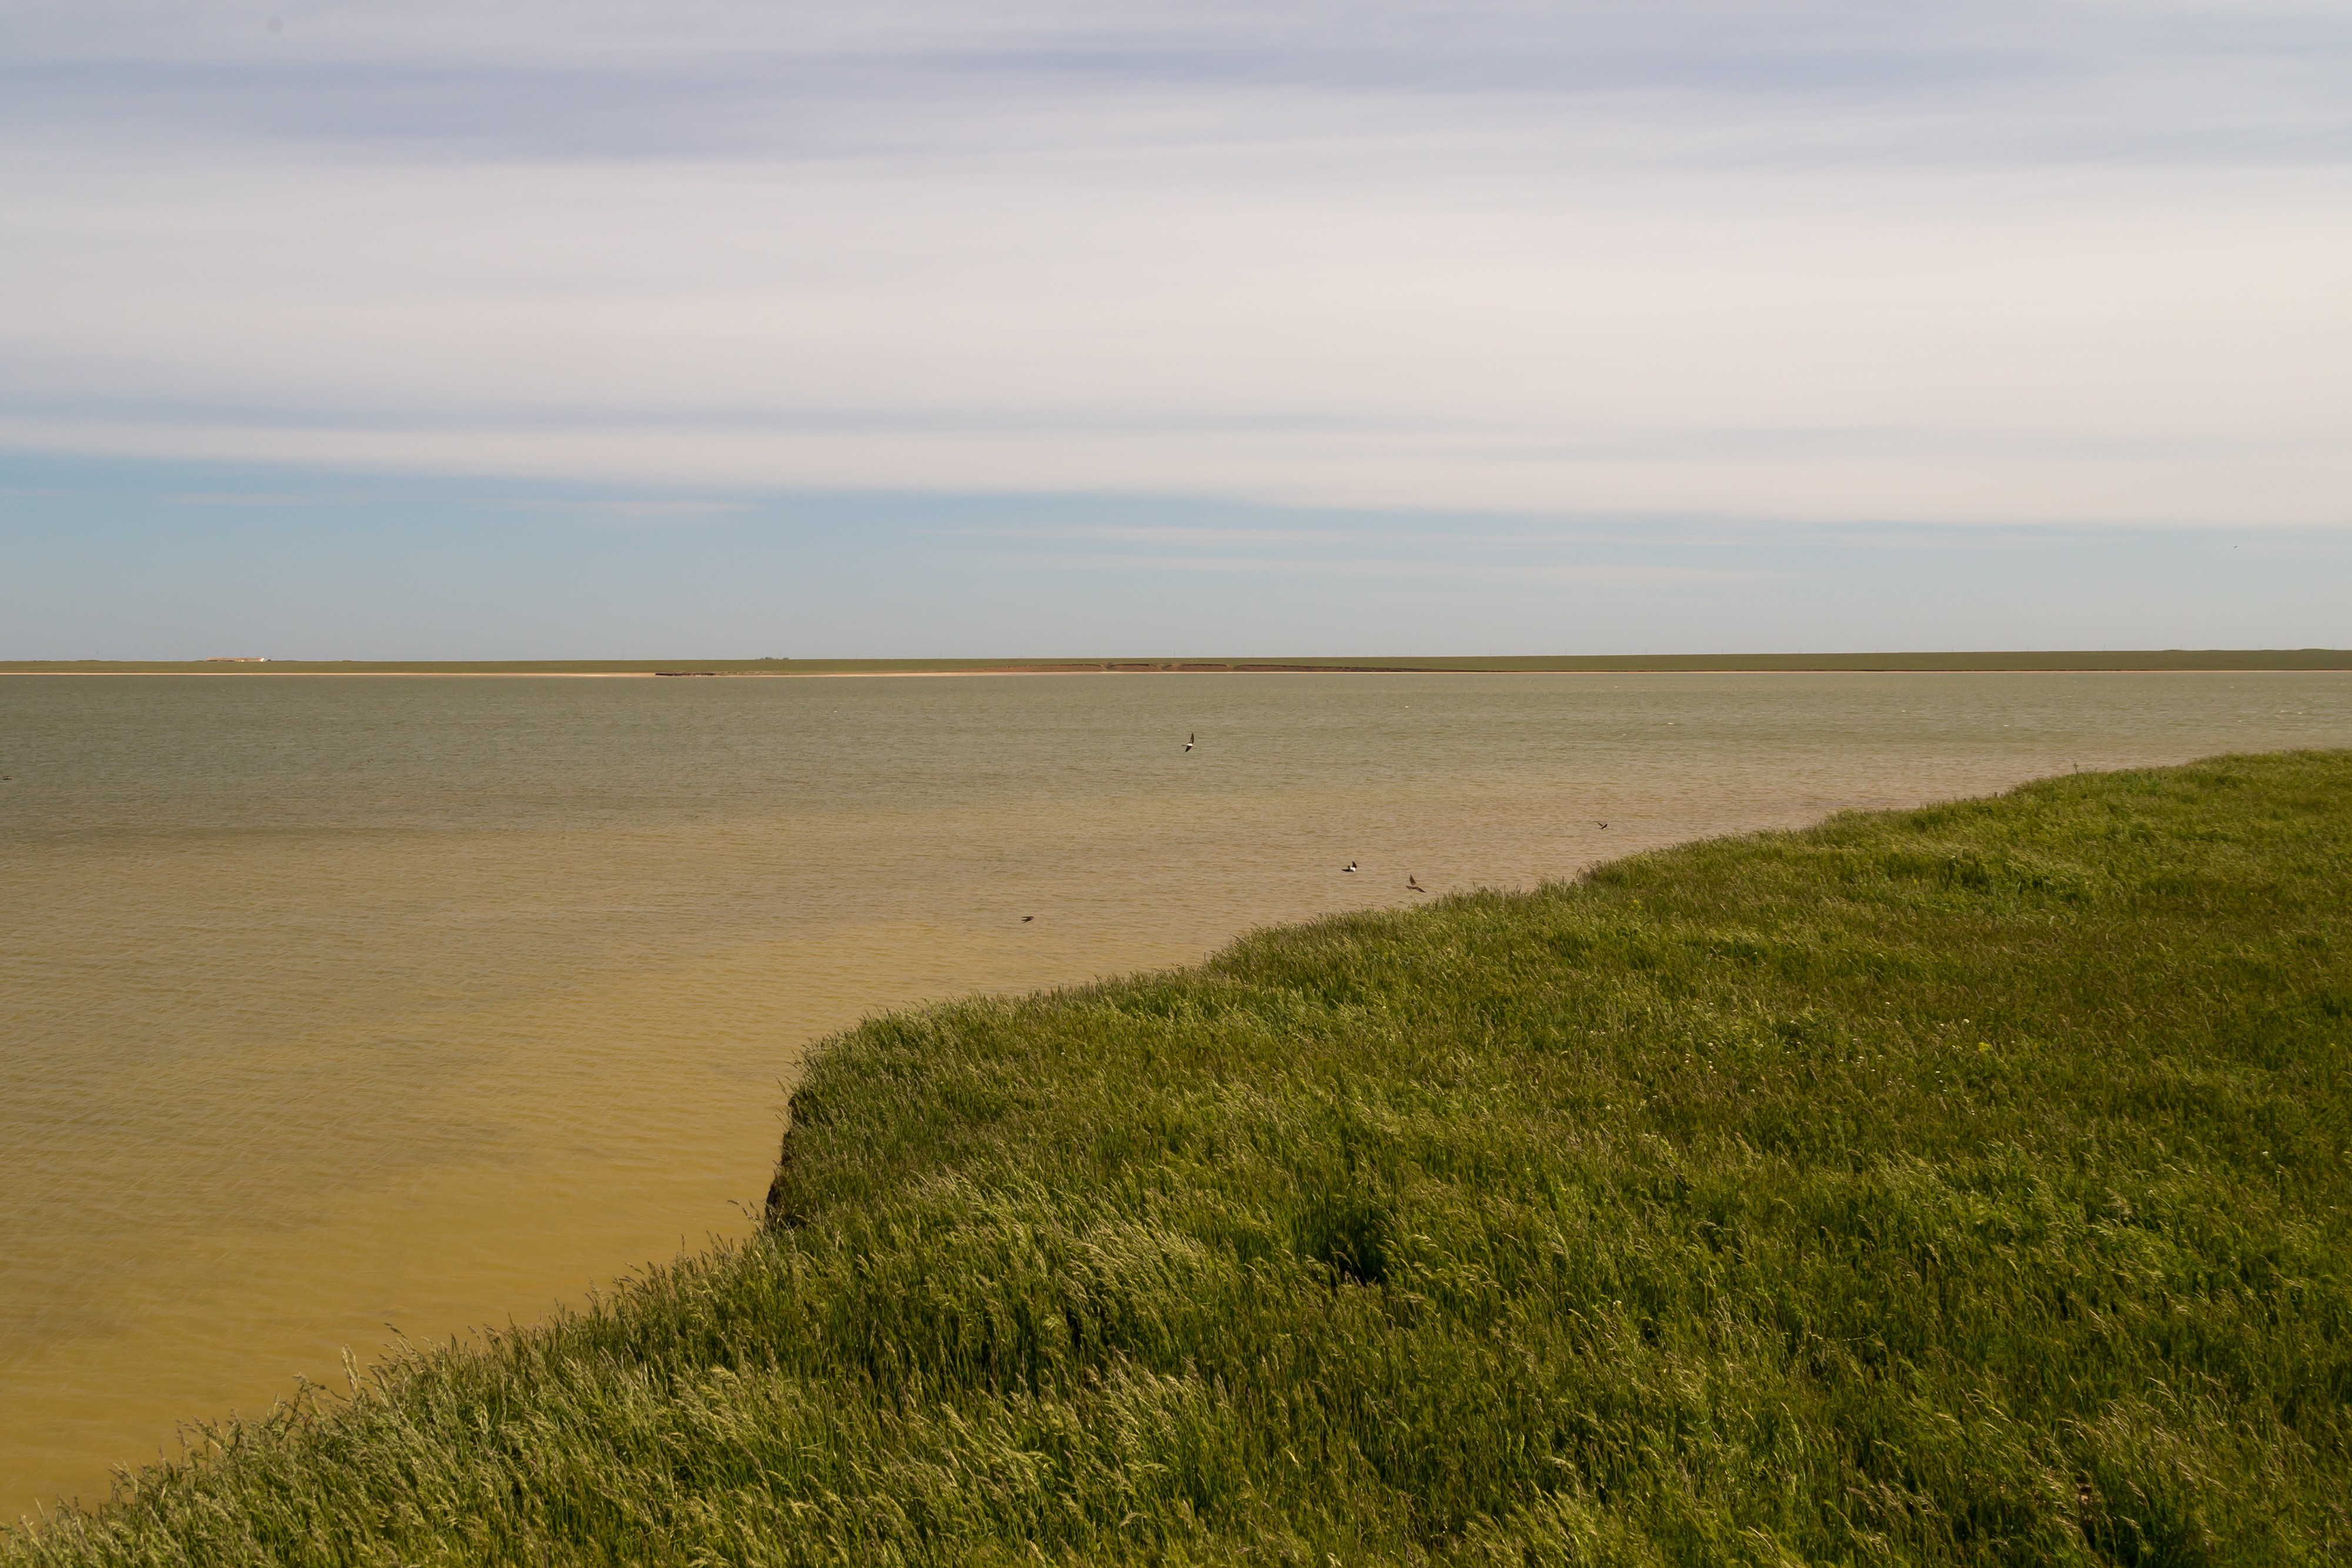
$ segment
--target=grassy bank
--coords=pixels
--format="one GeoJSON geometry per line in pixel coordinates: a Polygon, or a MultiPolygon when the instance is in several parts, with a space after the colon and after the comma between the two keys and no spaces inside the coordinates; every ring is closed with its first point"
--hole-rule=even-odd
{"type": "Polygon", "coordinates": [[[1057,659],[826,660],[819,659],[443,662],[396,661],[139,662],[97,660],[0,663],[0,674],[357,674],[612,675],[888,674],[1019,673],[1916,673],[2233,671],[2352,671],[2352,650],[2306,649],[1853,653],[1791,654],[1672,654],[1421,658],[1410,656],[1265,658],[1153,656],[1118,658],[1098,655],[1057,659]]]}
{"type": "Polygon", "coordinates": [[[112,1507],[11,1542],[0,1562],[28,1563],[908,1562],[2325,1563],[2352,1552],[2352,753],[2299,753],[2046,781],[2000,798],[1641,856],[1570,884],[1254,934],[1195,970],[873,1019],[812,1061],[763,1239],[661,1271],[565,1322],[392,1366],[352,1401],[216,1434],[208,1458],[127,1483],[112,1507]]]}

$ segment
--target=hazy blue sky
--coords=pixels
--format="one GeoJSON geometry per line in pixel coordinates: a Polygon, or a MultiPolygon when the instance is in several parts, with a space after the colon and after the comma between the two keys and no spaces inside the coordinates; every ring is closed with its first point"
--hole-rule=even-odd
{"type": "Polygon", "coordinates": [[[1118,652],[1363,653],[2352,643],[2352,10],[2326,4],[1895,3],[1351,4],[0,4],[0,657],[984,654],[1118,652]]]}

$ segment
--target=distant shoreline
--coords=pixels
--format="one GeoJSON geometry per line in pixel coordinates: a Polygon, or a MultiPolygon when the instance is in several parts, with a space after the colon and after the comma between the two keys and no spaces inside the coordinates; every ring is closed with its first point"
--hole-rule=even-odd
{"type": "Polygon", "coordinates": [[[1582,655],[1477,658],[1076,659],[547,661],[0,661],[0,674],[418,675],[629,678],[745,676],[786,677],[1190,674],[1269,674],[2137,673],[2352,672],[2352,650],[2306,649],[1757,654],[1582,655]]]}

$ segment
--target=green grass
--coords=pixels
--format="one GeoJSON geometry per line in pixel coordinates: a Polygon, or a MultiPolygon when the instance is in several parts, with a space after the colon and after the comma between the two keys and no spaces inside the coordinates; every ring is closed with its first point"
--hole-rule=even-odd
{"type": "Polygon", "coordinates": [[[1998,798],[1639,856],[1571,883],[1253,934],[1194,970],[877,1019],[828,1043],[800,1086],[769,1235],[652,1274],[563,1322],[394,1364],[347,1400],[212,1433],[195,1461],[126,1479],[113,1503],[0,1547],[5,1563],[2315,1563],[2352,1553],[2352,752],[2221,758],[2177,769],[2058,778],[1998,798]]]}
{"type": "Polygon", "coordinates": [[[745,660],[437,662],[430,661],[276,661],[261,664],[207,662],[58,661],[0,663],[0,674],[109,673],[135,674],[185,673],[249,675],[296,674],[795,674],[969,673],[997,671],[1254,671],[1268,673],[1332,671],[1499,673],[1914,672],[2352,671],[2352,650],[2200,650],[1952,652],[1461,657],[1287,657],[1176,656],[899,660],[760,659],[745,660]]]}

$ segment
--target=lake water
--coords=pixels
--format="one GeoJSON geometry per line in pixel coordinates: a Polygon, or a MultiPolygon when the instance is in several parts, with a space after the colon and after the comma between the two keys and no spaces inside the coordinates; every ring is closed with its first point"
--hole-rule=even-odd
{"type": "Polygon", "coordinates": [[[2352,675],[2237,674],[2004,675],[1076,675],[886,679],[0,675],[0,1518],[61,1497],[101,1498],[110,1467],[173,1451],[176,1421],[264,1408],[302,1377],[339,1384],[341,1353],[536,1316],[636,1267],[747,1228],[768,1179],[784,1092],[804,1044],[875,1009],[975,990],[1015,991],[1197,958],[1250,925],[1410,901],[1408,873],[1430,889],[1528,885],[1644,846],[1996,789],[2049,772],[2178,761],[2222,750],[2352,745],[2352,675]]]}

